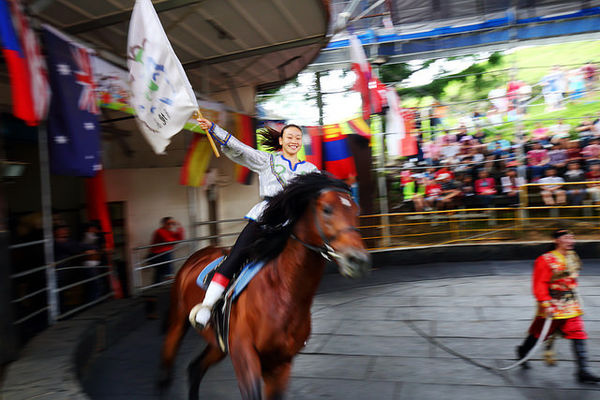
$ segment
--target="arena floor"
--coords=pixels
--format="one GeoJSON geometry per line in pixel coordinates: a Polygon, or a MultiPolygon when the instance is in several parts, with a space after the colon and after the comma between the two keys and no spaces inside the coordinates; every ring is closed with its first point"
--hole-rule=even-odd
{"type": "MultiPolygon", "coordinates": [[[[418,327],[448,347],[485,364],[503,366],[514,362],[515,347],[522,341],[534,312],[530,286],[531,262],[505,261],[501,262],[452,263],[376,269],[371,276],[361,281],[348,281],[337,275],[326,275],[313,306],[313,335],[304,350],[295,360],[287,399],[436,399],[511,399],[600,399],[600,386],[578,384],[574,378],[575,367],[569,343],[565,339],[557,340],[558,366],[546,366],[538,353],[529,370],[516,369],[503,373],[496,373],[475,366],[449,354],[417,334],[405,321],[413,319],[418,327]]],[[[84,377],[84,387],[93,400],[186,399],[186,366],[203,348],[202,340],[190,329],[179,353],[174,382],[170,390],[161,397],[155,387],[161,339],[158,320],[147,322],[97,358],[84,377]]],[[[579,289],[584,301],[586,327],[590,336],[589,349],[592,370],[600,375],[600,260],[590,260],[585,263],[579,289]]],[[[228,359],[208,372],[200,388],[202,399],[241,399],[231,364],[228,359]]]]}

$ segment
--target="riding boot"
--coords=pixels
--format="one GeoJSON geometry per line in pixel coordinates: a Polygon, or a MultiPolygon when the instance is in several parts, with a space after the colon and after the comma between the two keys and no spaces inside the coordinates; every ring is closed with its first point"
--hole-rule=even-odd
{"type": "MultiPolygon", "coordinates": [[[[522,345],[518,346],[517,346],[516,350],[517,352],[517,356],[519,360],[525,357],[534,346],[538,339],[533,336],[534,335],[530,335],[523,341],[522,345]]],[[[525,362],[520,365],[524,369],[529,369],[530,367],[527,362],[525,362]]]]}
{"type": "Polygon", "coordinates": [[[189,315],[189,320],[192,326],[197,329],[202,330],[206,327],[210,319],[212,308],[216,302],[222,295],[230,280],[220,273],[215,273],[206,291],[203,302],[193,307],[189,315]]]}
{"type": "Polygon", "coordinates": [[[593,375],[588,369],[588,365],[586,345],[585,340],[581,339],[572,339],[573,346],[573,350],[575,354],[578,367],[577,378],[580,383],[595,383],[600,382],[600,377],[593,375]]]}

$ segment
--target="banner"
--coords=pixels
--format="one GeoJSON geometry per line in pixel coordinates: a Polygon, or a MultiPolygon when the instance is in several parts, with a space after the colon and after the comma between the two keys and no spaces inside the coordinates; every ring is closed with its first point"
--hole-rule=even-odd
{"type": "Polygon", "coordinates": [[[364,120],[368,120],[370,115],[382,112],[382,108],[385,104],[385,86],[374,75],[371,67],[366,57],[364,50],[360,41],[355,35],[350,35],[349,39],[350,45],[350,56],[352,63],[351,68],[356,76],[356,82],[353,88],[361,94],[362,104],[362,115],[364,120]]]}
{"type": "Polygon", "coordinates": [[[323,169],[323,143],[322,138],[323,132],[321,126],[309,126],[305,127],[303,137],[303,147],[305,155],[306,161],[310,162],[316,166],[319,170],[323,169]]]}
{"type": "Polygon", "coordinates": [[[130,104],[134,109],[137,116],[136,120],[140,129],[156,153],[162,155],[170,142],[170,138],[182,130],[184,126],[198,107],[195,95],[185,73],[170,44],[150,0],[136,0],[131,19],[128,36],[128,48],[127,53],[131,94],[130,104]]]}
{"type": "Polygon", "coordinates": [[[93,177],[101,168],[100,147],[100,132],[97,115],[99,111],[96,96],[96,86],[93,77],[91,51],[84,47],[74,42],[49,26],[43,25],[43,37],[47,53],[47,57],[52,98],[48,119],[48,132],[51,170],[55,174],[93,177]]]}

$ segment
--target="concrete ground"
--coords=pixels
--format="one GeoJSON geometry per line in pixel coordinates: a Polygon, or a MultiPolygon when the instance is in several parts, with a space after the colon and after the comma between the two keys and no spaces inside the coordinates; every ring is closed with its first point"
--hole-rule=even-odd
{"type": "MultiPolygon", "coordinates": [[[[600,399],[600,386],[578,384],[574,378],[575,368],[569,342],[563,339],[557,340],[558,366],[548,367],[536,356],[530,370],[515,369],[501,374],[479,368],[445,352],[417,334],[403,321],[414,320],[416,325],[445,345],[482,363],[501,367],[512,363],[516,346],[522,341],[534,312],[534,303],[530,291],[531,262],[505,261],[501,262],[455,263],[386,268],[374,271],[371,276],[361,281],[346,281],[338,275],[326,275],[313,306],[313,334],[304,351],[295,358],[288,399],[433,399],[437,400],[502,399],[600,399]]],[[[186,399],[186,366],[203,348],[202,340],[190,329],[179,353],[174,382],[169,391],[160,396],[155,386],[161,337],[159,321],[148,321],[98,357],[89,368],[84,378],[84,388],[93,400],[186,399]]],[[[592,370],[600,375],[600,260],[585,262],[579,289],[584,301],[586,329],[591,338],[588,343],[592,370]]],[[[231,363],[228,358],[207,373],[200,389],[201,399],[240,399],[231,363]]]]}

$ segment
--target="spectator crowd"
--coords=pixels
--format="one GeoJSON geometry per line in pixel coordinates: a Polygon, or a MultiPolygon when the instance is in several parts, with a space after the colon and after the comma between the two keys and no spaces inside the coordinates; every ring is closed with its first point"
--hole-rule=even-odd
{"type": "Polygon", "coordinates": [[[561,119],[546,127],[538,124],[522,138],[509,140],[499,134],[489,137],[481,130],[470,131],[463,126],[451,131],[447,130],[433,140],[421,142],[419,156],[404,163],[400,175],[393,178],[400,183],[403,205],[410,205],[415,211],[498,206],[519,206],[520,187],[527,183],[543,184],[540,188],[540,201],[547,205],[582,205],[586,199],[600,205],[600,184],[592,183],[600,180],[600,118],[585,117],[575,127],[561,119]],[[567,182],[582,182],[572,186],[567,182]]]}

